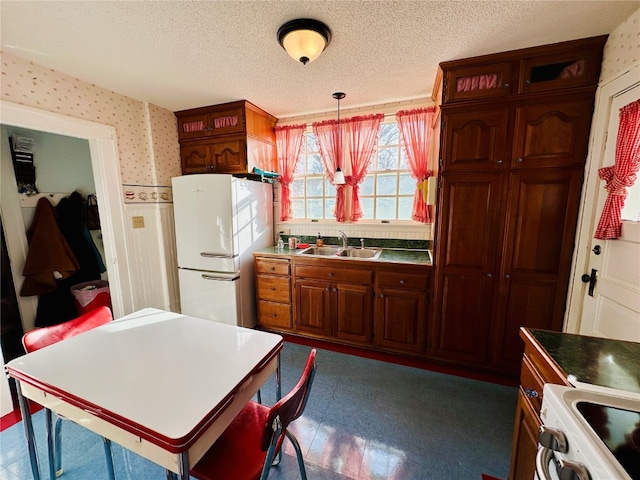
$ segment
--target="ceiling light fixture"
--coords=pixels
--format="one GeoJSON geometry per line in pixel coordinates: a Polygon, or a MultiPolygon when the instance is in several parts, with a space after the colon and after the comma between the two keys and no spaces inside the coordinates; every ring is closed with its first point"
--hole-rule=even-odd
{"type": "Polygon", "coordinates": [[[342,134],[340,122],[340,100],[345,98],[346,94],[342,92],[336,92],[331,96],[338,101],[338,114],[337,118],[338,136],[338,156],[336,159],[336,170],[334,174],[333,181],[334,185],[342,185],[346,183],[344,174],[340,167],[340,161],[342,157],[342,134]]]}
{"type": "Polygon", "coordinates": [[[293,59],[300,62],[305,65],[317,58],[331,41],[331,31],[325,24],[319,21],[312,19],[303,18],[289,21],[280,27],[277,34],[278,42],[293,59]]]}

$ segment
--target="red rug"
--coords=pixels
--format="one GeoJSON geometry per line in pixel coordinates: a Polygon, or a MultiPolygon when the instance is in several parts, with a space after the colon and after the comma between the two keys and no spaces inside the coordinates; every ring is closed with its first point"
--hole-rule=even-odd
{"type": "Polygon", "coordinates": [[[490,476],[491,475],[482,474],[482,480],[501,480],[496,477],[490,476]]]}

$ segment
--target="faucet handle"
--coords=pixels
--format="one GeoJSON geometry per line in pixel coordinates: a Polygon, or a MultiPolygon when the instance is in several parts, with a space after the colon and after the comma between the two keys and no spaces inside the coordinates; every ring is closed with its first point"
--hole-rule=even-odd
{"type": "Polygon", "coordinates": [[[365,247],[365,243],[364,238],[360,238],[360,240],[361,248],[364,249],[365,247]]]}

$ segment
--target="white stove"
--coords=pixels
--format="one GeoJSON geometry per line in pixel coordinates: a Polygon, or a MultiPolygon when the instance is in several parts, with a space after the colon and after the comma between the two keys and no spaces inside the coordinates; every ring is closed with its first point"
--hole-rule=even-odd
{"type": "Polygon", "coordinates": [[[578,388],[547,384],[544,388],[543,401],[540,414],[543,425],[540,430],[540,441],[536,462],[536,478],[542,480],[640,480],[640,395],[613,390],[607,390],[578,388]]]}

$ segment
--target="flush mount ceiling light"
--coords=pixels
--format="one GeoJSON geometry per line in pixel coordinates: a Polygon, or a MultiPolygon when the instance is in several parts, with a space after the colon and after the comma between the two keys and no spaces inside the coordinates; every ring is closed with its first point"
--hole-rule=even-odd
{"type": "Polygon", "coordinates": [[[299,61],[305,65],[318,57],[330,42],[331,38],[331,32],[327,25],[317,20],[304,18],[292,20],[281,26],[277,33],[278,41],[280,44],[294,60],[299,61]]]}

